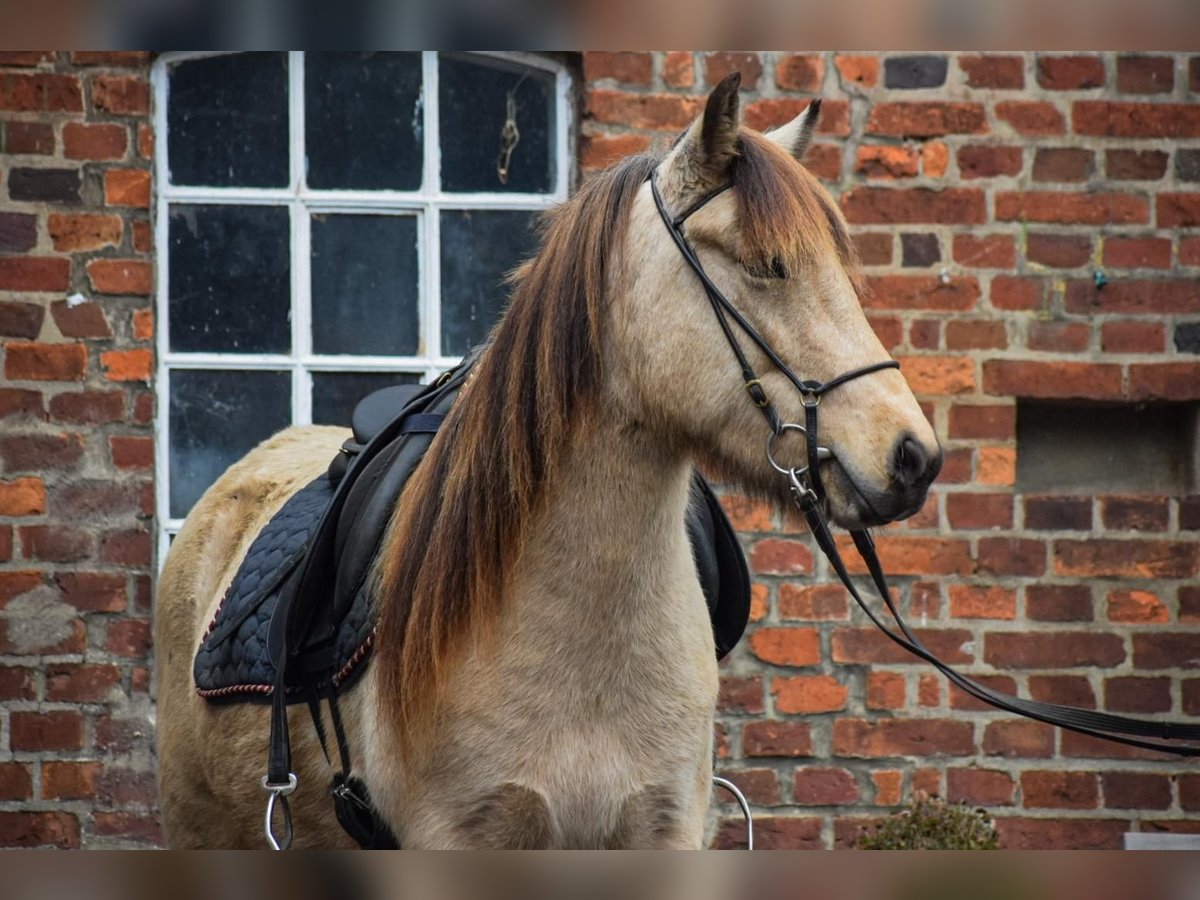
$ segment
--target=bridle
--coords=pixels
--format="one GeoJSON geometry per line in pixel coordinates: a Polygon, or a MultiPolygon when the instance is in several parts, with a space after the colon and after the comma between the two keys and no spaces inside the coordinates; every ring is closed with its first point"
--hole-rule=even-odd
{"type": "Polygon", "coordinates": [[[828,448],[818,446],[818,409],[821,397],[841,385],[871,373],[899,367],[898,361],[890,360],[854,369],[823,383],[799,378],[711,280],[683,232],[684,222],[713,199],[733,187],[732,181],[699,198],[680,214],[672,218],[660,193],[656,171],[648,179],[657,211],[682,256],[699,279],[723,333],[741,369],[745,391],[769,424],[767,459],[772,467],[789,479],[793,499],[803,513],[814,538],[848,592],[871,621],[894,642],[935,667],[964,692],[994,707],[1090,736],[1145,749],[1187,756],[1200,756],[1200,747],[1161,743],[1165,741],[1200,741],[1200,725],[1144,720],[1021,698],[992,689],[958,672],[934,655],[909,627],[897,609],[868,530],[850,530],[850,534],[877,590],[900,631],[893,630],[871,609],[853,583],[821,509],[826,494],[819,472],[819,461],[835,456],[828,448]],[[783,422],[743,350],[731,325],[731,319],[799,392],[805,412],[805,425],[783,422]],[[782,465],[772,456],[773,442],[790,429],[805,434],[807,464],[801,468],[782,465]]]}

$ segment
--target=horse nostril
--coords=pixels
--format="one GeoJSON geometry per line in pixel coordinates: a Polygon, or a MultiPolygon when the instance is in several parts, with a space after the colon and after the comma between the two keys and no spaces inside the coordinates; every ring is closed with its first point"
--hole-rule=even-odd
{"type": "Polygon", "coordinates": [[[942,464],[942,454],[939,447],[936,455],[931,456],[924,446],[911,435],[906,435],[898,441],[893,456],[893,474],[897,481],[906,488],[921,487],[927,486],[939,472],[942,464]]]}

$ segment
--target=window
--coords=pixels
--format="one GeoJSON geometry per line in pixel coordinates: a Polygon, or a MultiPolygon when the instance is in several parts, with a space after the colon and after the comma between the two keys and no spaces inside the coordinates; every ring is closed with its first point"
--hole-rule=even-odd
{"type": "Polygon", "coordinates": [[[158,511],[163,551],[192,505],[223,470],[272,433],[290,424],[347,424],[354,401],[379,386],[436,377],[485,336],[507,297],[502,277],[534,248],[534,214],[567,196],[571,169],[570,77],[555,61],[523,54],[248,52],[164,55],[155,64],[159,372],[158,511]],[[507,156],[502,132],[511,117],[519,136],[507,156]]]}

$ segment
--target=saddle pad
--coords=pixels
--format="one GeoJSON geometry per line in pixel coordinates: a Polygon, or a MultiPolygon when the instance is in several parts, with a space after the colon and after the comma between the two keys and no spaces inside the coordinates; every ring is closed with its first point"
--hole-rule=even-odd
{"type": "MultiPolygon", "coordinates": [[[[323,474],[290,498],[253,541],[201,643],[194,661],[194,678],[198,695],[214,701],[268,700],[272,691],[276,673],[267,648],[268,632],[282,590],[304,554],[305,547],[332,498],[336,486],[323,474]]],[[[356,596],[336,639],[336,687],[343,687],[358,675],[369,653],[374,623],[366,590],[356,596]]]]}

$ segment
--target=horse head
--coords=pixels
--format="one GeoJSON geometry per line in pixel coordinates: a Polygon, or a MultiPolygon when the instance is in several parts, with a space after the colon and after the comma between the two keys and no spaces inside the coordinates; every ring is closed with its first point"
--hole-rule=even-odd
{"type": "MultiPolygon", "coordinates": [[[[656,207],[652,184],[642,187],[630,217],[620,289],[614,291],[610,326],[622,339],[611,342],[614,398],[642,425],[684,442],[695,456],[728,479],[784,503],[789,499],[789,481],[769,467],[763,448],[772,432],[760,414],[766,398],[779,423],[806,423],[805,397],[796,382],[822,383],[890,359],[861,309],[865,285],[843,215],[829,194],[802,164],[820,109],[816,102],[789,124],[764,135],[738,126],[738,75],[732,75],[713,90],[702,115],[689,127],[654,172],[662,209],[656,207]],[[723,334],[720,312],[685,255],[689,246],[712,285],[750,328],[733,321],[723,334]],[[760,383],[748,386],[734,343],[760,383]],[[682,245],[672,240],[672,222],[677,223],[682,245]]],[[[818,465],[830,517],[847,528],[875,525],[910,516],[920,508],[943,459],[936,437],[901,373],[892,367],[853,378],[808,401],[820,403],[819,444],[829,450],[818,465]]],[[[787,469],[802,467],[808,457],[799,428],[781,431],[771,448],[787,469]]]]}

